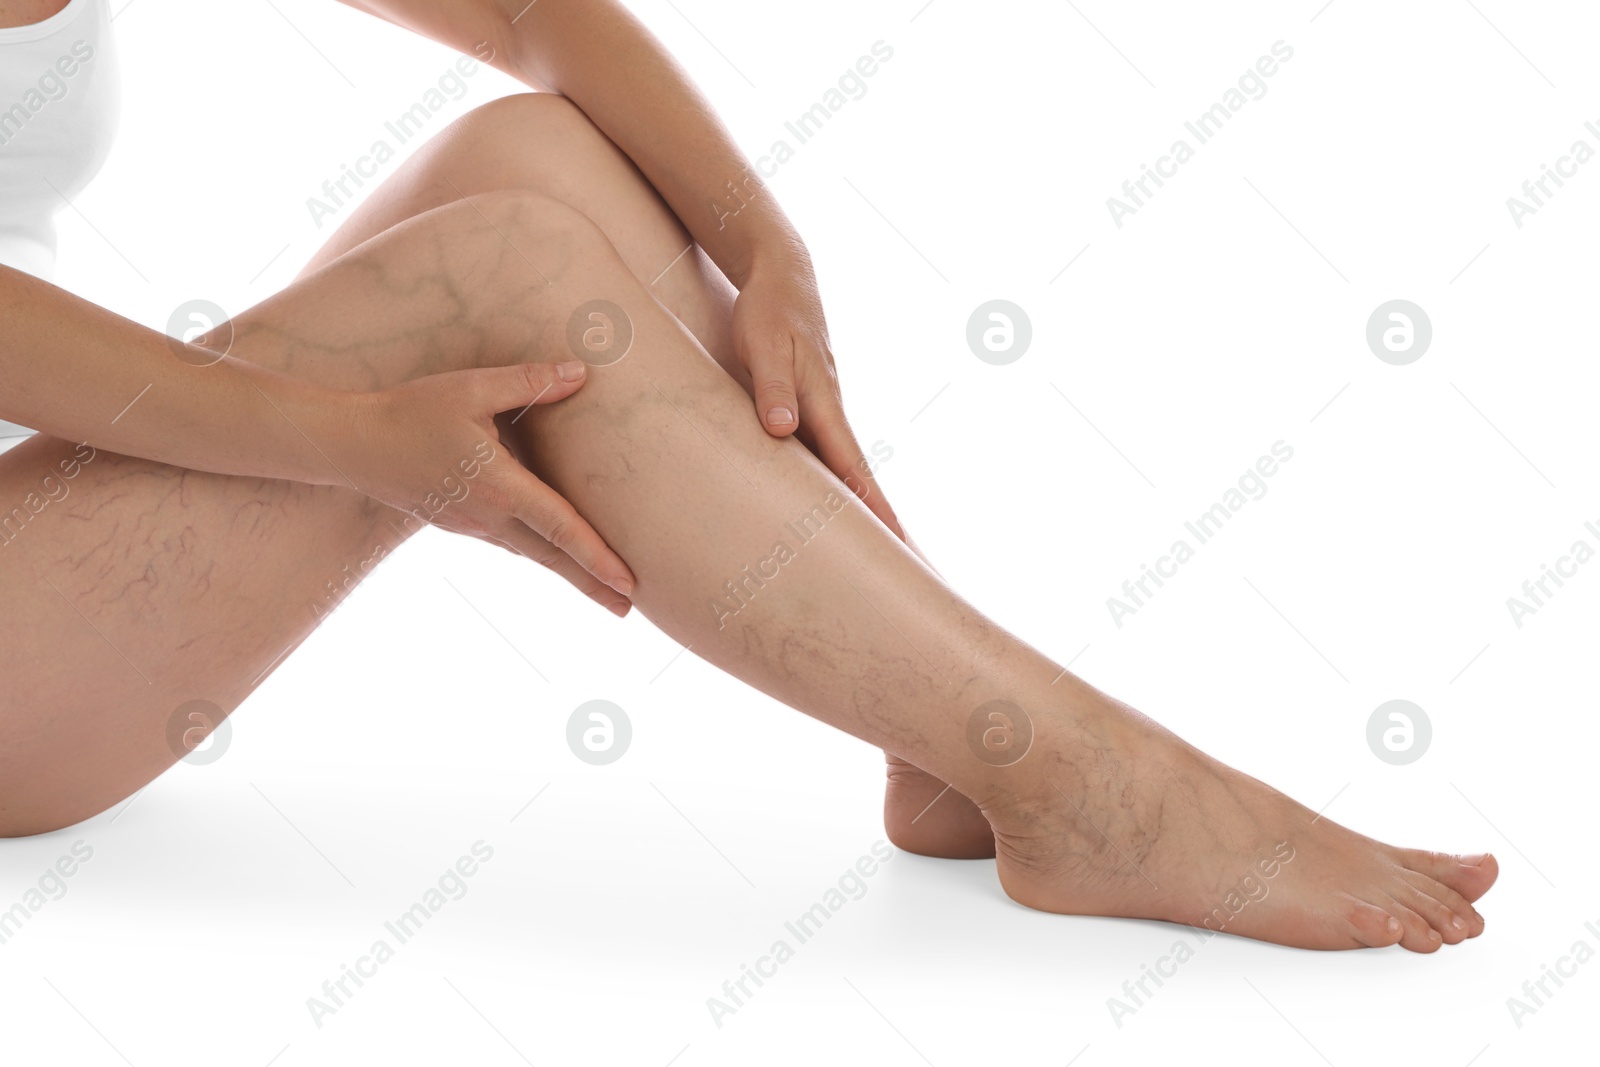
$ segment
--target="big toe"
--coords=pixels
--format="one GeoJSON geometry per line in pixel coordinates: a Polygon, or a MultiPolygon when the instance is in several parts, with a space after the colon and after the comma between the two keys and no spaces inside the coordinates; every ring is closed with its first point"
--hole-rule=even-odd
{"type": "Polygon", "coordinates": [[[1498,863],[1491,854],[1461,856],[1444,853],[1419,850],[1401,850],[1400,859],[1407,868],[1429,876],[1453,890],[1470,902],[1474,902],[1486,893],[1498,877],[1498,863]]]}

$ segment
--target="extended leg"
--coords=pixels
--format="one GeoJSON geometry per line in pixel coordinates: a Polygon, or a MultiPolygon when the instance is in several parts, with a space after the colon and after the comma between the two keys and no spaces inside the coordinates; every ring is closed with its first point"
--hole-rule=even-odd
{"type": "MultiPolygon", "coordinates": [[[[979,804],[998,834],[1001,882],[1021,902],[1047,910],[1171,919],[1292,944],[1328,948],[1395,943],[1423,952],[1482,930],[1471,903],[1494,880],[1493,862],[1393,849],[1351,833],[1207,757],[1071,676],[964,604],[795,441],[770,439],[749,417],[745,395],[637,279],[596,226],[572,208],[544,198],[505,192],[437,209],[395,227],[248,315],[238,343],[257,357],[308,375],[374,373],[374,359],[498,361],[565,357],[573,315],[594,299],[608,301],[633,338],[621,360],[596,368],[582,393],[550,410],[531,410],[517,430],[537,471],[572,500],[629,562],[639,580],[635,602],[678,641],[777,698],[930,770],[979,804]],[[989,741],[1000,714],[1006,743],[989,741]]],[[[117,749],[154,750],[161,716],[111,685],[126,668],[153,670],[152,686],[204,685],[238,692],[243,653],[290,626],[292,604],[251,578],[235,529],[209,510],[203,531],[169,518],[119,537],[105,524],[116,490],[90,480],[84,504],[55,511],[62,540],[25,545],[38,583],[69,577],[59,594],[125,661],[102,657],[97,673],[120,708],[74,702],[70,673],[48,645],[3,646],[12,666],[33,670],[32,704],[8,705],[1,801],[9,828],[44,819],[32,802],[75,775],[82,794],[105,798],[93,770],[118,771],[117,749]],[[218,620],[181,601],[208,581],[240,609],[218,620]],[[151,573],[126,564],[157,536],[178,562],[151,573]],[[161,595],[190,613],[162,632],[139,617],[161,595]],[[64,731],[81,743],[64,764],[51,742],[64,731]],[[174,599],[153,579],[176,573],[188,579],[174,599]],[[205,655],[219,645],[233,656],[221,671],[205,655]],[[85,762],[81,738],[97,747],[85,762]]],[[[162,499],[212,493],[198,476],[181,474],[162,499]]],[[[128,461],[122,491],[146,504],[136,479],[166,476],[128,461]]],[[[0,464],[0,490],[16,490],[15,476],[38,471],[0,464]]],[[[263,521],[247,493],[235,524],[263,521]]],[[[351,541],[361,536],[352,520],[337,531],[351,541]]],[[[33,443],[33,461],[57,442],[33,443]]]]}
{"type": "MultiPolygon", "coordinates": [[[[632,331],[626,356],[596,369],[581,395],[523,419],[532,466],[572,500],[629,562],[639,580],[634,600],[658,625],[698,654],[787,703],[928,769],[977,802],[998,834],[1001,881],[1019,901],[1047,910],[1163,918],[1311,948],[1396,944],[1424,952],[1482,931],[1471,902],[1494,880],[1494,861],[1394,849],[1349,832],[1256,781],[1212,761],[1155,724],[1068,675],[962,602],[795,441],[770,439],[748,416],[746,398],[676,319],[654,300],[594,225],[558,203],[494,194],[471,203],[506,246],[501,263],[526,263],[521,284],[446,289],[451,303],[516,321],[540,355],[561,352],[573,314],[596,299],[612,303],[615,327],[632,331]],[[1008,736],[1032,735],[1028,746],[990,745],[998,708],[1008,736]]],[[[430,263],[409,255],[391,272],[366,273],[357,284],[419,291],[483,262],[482,234],[468,220],[430,263]]],[[[401,225],[375,244],[409,235],[452,206],[401,225]]]]}
{"type": "MultiPolygon", "coordinates": [[[[687,230],[632,163],[570,100],[551,94],[522,94],[490,103],[469,113],[432,141],[350,215],[308,265],[307,272],[328,264],[364,241],[413,216],[473,194],[502,189],[521,189],[542,193],[577,208],[602,230],[628,269],[689,330],[712,357],[748,391],[750,378],[736,357],[730,330],[734,288],[692,241],[687,230]]],[[[885,826],[896,846],[927,855],[955,858],[993,857],[993,833],[975,804],[943,782],[893,754],[886,754],[885,826]]]]}

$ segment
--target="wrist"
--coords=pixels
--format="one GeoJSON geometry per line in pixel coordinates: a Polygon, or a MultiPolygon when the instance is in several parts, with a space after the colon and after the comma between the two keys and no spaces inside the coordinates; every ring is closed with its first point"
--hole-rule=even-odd
{"type": "Polygon", "coordinates": [[[333,389],[287,376],[274,375],[272,383],[257,383],[262,395],[271,405],[266,417],[277,420],[281,431],[273,437],[283,442],[282,454],[288,467],[284,477],[309,484],[354,488],[340,458],[345,451],[343,444],[353,434],[359,435],[367,421],[366,412],[375,399],[374,394],[333,389]]]}
{"type": "Polygon", "coordinates": [[[810,276],[812,268],[809,253],[803,241],[781,215],[756,232],[752,230],[746,239],[728,250],[726,264],[719,264],[736,288],[742,290],[756,277],[773,275],[810,276]]]}
{"type": "Polygon", "coordinates": [[[769,240],[752,247],[745,259],[739,277],[729,276],[740,291],[760,279],[780,279],[814,286],[814,269],[808,251],[798,237],[769,240]]]}

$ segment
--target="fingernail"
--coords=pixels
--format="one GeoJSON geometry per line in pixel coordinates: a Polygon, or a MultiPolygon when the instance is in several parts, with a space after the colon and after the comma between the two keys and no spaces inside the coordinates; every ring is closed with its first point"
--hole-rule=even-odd
{"type": "Polygon", "coordinates": [[[767,413],[767,420],[770,425],[779,426],[792,424],[795,420],[793,412],[789,408],[780,406],[769,409],[767,413]]]}
{"type": "Polygon", "coordinates": [[[1470,866],[1479,866],[1487,859],[1489,854],[1478,854],[1474,855],[1465,855],[1457,857],[1460,863],[1470,866]]]}
{"type": "Polygon", "coordinates": [[[559,363],[556,368],[558,376],[562,381],[573,381],[583,376],[585,372],[585,365],[580,361],[572,360],[559,363]]]}

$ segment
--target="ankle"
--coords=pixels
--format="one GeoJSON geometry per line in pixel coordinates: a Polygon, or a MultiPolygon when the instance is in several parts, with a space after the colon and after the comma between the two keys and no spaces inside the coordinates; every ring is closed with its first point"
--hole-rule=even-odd
{"type": "Polygon", "coordinates": [[[1108,799],[1119,806],[1125,803],[1124,794],[1137,781],[1147,785],[1169,780],[1193,750],[1169,731],[1118,703],[1094,694],[1095,699],[1071,700],[1032,716],[1033,744],[1023,757],[1010,765],[984,768],[983,782],[972,796],[998,835],[1028,836],[1063,832],[1063,823],[1092,836],[1096,831],[1084,825],[1084,815],[1097,822],[1103,817],[1091,811],[1106,808],[1108,799]]]}

